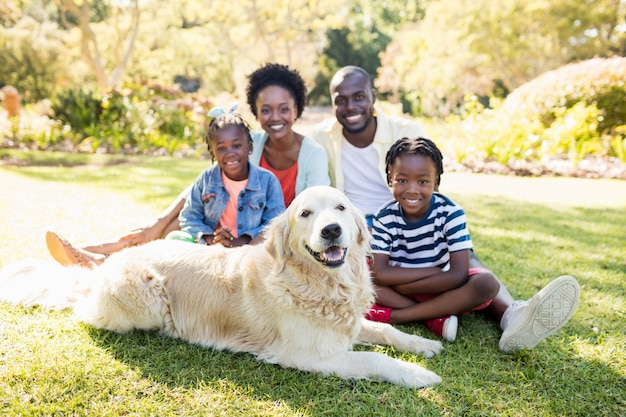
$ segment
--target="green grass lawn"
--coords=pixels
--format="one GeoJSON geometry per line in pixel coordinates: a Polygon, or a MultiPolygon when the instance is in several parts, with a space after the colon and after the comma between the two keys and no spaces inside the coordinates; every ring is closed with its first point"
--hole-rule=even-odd
{"type": "MultiPolygon", "coordinates": [[[[456,343],[445,343],[445,352],[432,360],[382,347],[357,347],[365,350],[374,349],[426,367],[444,378],[441,385],[417,391],[373,381],[344,381],[335,377],[327,378],[256,361],[251,355],[218,352],[143,332],[122,335],[96,330],[76,321],[68,311],[52,312],[0,304],[0,414],[20,416],[71,415],[110,416],[222,415],[345,416],[626,416],[626,181],[555,178],[524,178],[444,173],[441,190],[465,207],[476,252],[505,283],[516,297],[528,298],[557,275],[571,274],[581,283],[581,301],[576,314],[566,327],[531,351],[507,356],[497,350],[500,329],[480,315],[462,316],[456,343]]],[[[53,230],[77,243],[91,243],[115,237],[154,218],[207,165],[206,161],[165,158],[116,157],[37,153],[20,155],[12,150],[11,154],[30,161],[28,166],[0,168],[0,266],[29,257],[49,260],[44,241],[45,230],[53,230]]],[[[419,324],[398,326],[406,332],[432,337],[424,326],[419,324]]]]}

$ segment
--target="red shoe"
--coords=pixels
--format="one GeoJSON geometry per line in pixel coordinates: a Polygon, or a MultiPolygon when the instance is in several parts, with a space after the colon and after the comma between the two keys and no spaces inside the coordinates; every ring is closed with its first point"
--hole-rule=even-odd
{"type": "Polygon", "coordinates": [[[368,313],[366,313],[365,318],[371,321],[386,323],[390,323],[390,316],[392,309],[387,307],[380,306],[376,304],[373,304],[370,309],[368,313]]]}
{"type": "Polygon", "coordinates": [[[425,321],[425,325],[436,335],[440,337],[449,342],[454,342],[456,336],[458,325],[458,319],[455,315],[451,315],[440,318],[433,319],[425,321]]]}

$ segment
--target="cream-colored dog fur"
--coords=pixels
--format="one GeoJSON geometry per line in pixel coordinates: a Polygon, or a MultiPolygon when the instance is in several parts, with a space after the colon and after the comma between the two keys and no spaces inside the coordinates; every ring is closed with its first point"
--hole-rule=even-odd
{"type": "Polygon", "coordinates": [[[96,327],[122,333],[135,329],[156,330],[165,335],[208,347],[251,353],[268,362],[326,375],[335,374],[343,378],[364,378],[381,380],[411,388],[418,388],[438,383],[442,380],[435,374],[415,364],[401,361],[376,352],[355,352],[351,350],[354,343],[385,344],[430,357],[441,351],[441,343],[402,332],[387,324],[371,322],[362,318],[373,299],[373,290],[366,261],[369,235],[365,221],[342,193],[330,187],[313,187],[300,194],[285,212],[274,220],[265,231],[266,240],[263,244],[230,249],[218,245],[210,247],[175,241],[158,241],[125,250],[112,256],[102,265],[93,270],[46,265],[21,264],[6,268],[0,276],[0,299],[21,305],[41,305],[52,308],[72,307],[79,319],[96,327]]]}

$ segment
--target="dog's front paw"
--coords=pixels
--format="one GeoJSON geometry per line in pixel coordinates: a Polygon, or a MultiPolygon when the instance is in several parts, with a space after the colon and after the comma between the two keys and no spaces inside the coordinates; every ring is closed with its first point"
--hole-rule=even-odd
{"type": "Polygon", "coordinates": [[[431,358],[439,354],[443,347],[441,342],[417,336],[414,336],[411,341],[409,346],[409,350],[415,353],[420,353],[427,358],[431,358]]]}
{"type": "Polygon", "coordinates": [[[418,378],[411,382],[411,387],[415,389],[417,388],[421,388],[438,384],[442,382],[441,377],[433,372],[424,369],[421,374],[418,378]]]}
{"type": "Polygon", "coordinates": [[[403,363],[402,366],[403,369],[394,373],[394,375],[399,375],[401,380],[402,381],[391,381],[393,382],[409,388],[417,389],[430,386],[441,383],[442,379],[437,374],[418,365],[403,363]]]}

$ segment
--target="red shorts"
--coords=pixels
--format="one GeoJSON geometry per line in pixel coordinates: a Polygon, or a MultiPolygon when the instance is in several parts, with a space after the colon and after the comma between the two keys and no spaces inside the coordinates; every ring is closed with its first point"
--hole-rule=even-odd
{"type": "MultiPolygon", "coordinates": [[[[412,294],[408,296],[419,302],[423,302],[434,298],[440,294],[426,293],[421,294],[412,294]]],[[[470,268],[468,272],[468,276],[472,276],[479,273],[485,272],[489,272],[488,270],[481,268],[470,268]]],[[[484,309],[490,305],[493,300],[490,300],[474,308],[470,311],[478,311],[484,309]]],[[[469,313],[469,311],[465,313],[469,313]]]]}

